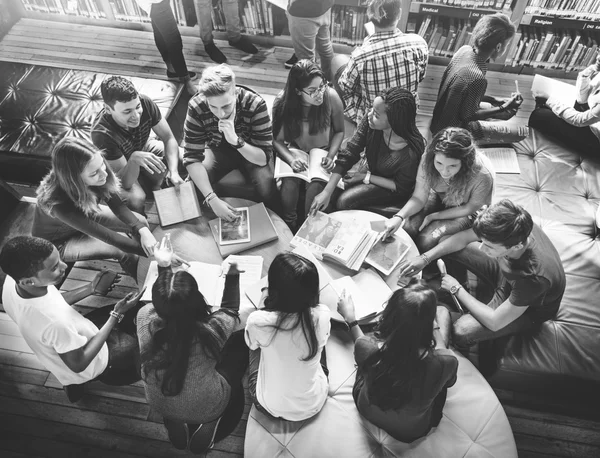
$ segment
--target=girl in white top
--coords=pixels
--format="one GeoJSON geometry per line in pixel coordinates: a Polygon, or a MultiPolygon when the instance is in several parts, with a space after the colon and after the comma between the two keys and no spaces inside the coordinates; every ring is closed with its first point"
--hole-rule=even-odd
{"type": "Polygon", "coordinates": [[[312,417],[320,411],[327,399],[328,385],[324,348],[330,333],[330,311],[327,306],[319,305],[319,279],[316,267],[311,261],[293,253],[280,253],[271,264],[268,275],[269,287],[264,289],[261,301],[265,308],[252,313],[248,318],[245,333],[246,342],[250,348],[249,379],[249,391],[255,405],[262,412],[291,421],[298,421],[312,417]]]}

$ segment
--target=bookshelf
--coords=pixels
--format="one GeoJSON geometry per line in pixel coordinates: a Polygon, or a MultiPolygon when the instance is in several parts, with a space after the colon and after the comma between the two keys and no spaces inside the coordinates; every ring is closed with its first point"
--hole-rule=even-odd
{"type": "MultiPolygon", "coordinates": [[[[481,16],[499,11],[506,13],[518,27],[516,35],[501,58],[490,65],[490,69],[514,73],[540,73],[549,76],[575,79],[578,71],[594,60],[600,41],[600,0],[426,0],[420,1],[402,0],[402,15],[399,25],[401,30],[421,34],[430,45],[430,63],[446,65],[459,47],[469,42],[473,26],[481,16]]],[[[0,0],[0,7],[4,4],[13,5],[20,15],[32,18],[145,30],[151,30],[148,15],[132,0],[0,0]]],[[[262,46],[291,46],[285,13],[282,7],[287,4],[287,0],[239,0],[241,25],[244,33],[253,41],[262,46]]],[[[336,0],[332,10],[332,39],[336,52],[349,53],[365,38],[366,9],[363,0],[336,0]]],[[[199,36],[192,0],[171,0],[171,5],[182,35],[199,36]]],[[[226,39],[224,19],[220,1],[214,5],[212,16],[216,39],[226,39]]],[[[0,37],[7,27],[0,18],[0,37]]]]}

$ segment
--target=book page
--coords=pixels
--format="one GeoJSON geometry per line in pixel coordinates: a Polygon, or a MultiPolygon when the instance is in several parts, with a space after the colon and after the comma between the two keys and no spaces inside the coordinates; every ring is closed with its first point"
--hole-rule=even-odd
{"type": "Polygon", "coordinates": [[[352,220],[343,223],[341,227],[328,245],[324,253],[327,256],[349,267],[349,261],[359,248],[363,246],[364,239],[368,236],[369,229],[365,223],[357,220],[352,220]]]}
{"type": "Polygon", "coordinates": [[[569,106],[573,106],[576,98],[576,89],[575,85],[567,83],[551,78],[546,77],[537,73],[534,77],[532,85],[532,91],[539,89],[564,103],[569,104],[569,106]]]}
{"type": "Polygon", "coordinates": [[[227,245],[250,242],[251,238],[250,225],[249,211],[248,207],[242,207],[238,208],[235,208],[236,219],[232,221],[227,221],[219,217],[219,245],[227,245]]]}
{"type": "Polygon", "coordinates": [[[333,218],[322,212],[318,212],[313,216],[309,216],[295,235],[290,243],[291,247],[296,247],[300,245],[304,245],[320,260],[323,253],[334,237],[342,225],[342,222],[333,218]]]}
{"type": "MultiPolygon", "coordinates": [[[[301,172],[294,172],[290,165],[287,164],[284,160],[277,156],[275,162],[274,178],[280,178],[293,177],[301,179],[307,182],[310,182],[309,172],[310,166],[308,169],[301,172]]],[[[309,155],[305,152],[294,148],[290,148],[290,151],[295,154],[301,156],[309,165],[309,155]]]]}
{"type": "Polygon", "coordinates": [[[391,239],[384,240],[379,240],[371,249],[366,257],[365,262],[371,265],[385,275],[389,275],[403,259],[410,248],[410,247],[401,240],[398,236],[394,235],[391,239]]]}
{"type": "Polygon", "coordinates": [[[174,186],[153,192],[162,227],[199,217],[201,214],[200,208],[195,189],[194,183],[190,181],[180,184],[178,192],[174,186]]]}
{"type": "Polygon", "coordinates": [[[344,289],[352,298],[355,306],[355,313],[357,321],[374,316],[383,311],[385,305],[391,294],[391,290],[379,275],[373,269],[363,269],[352,277],[346,276],[332,281],[331,284],[339,297],[344,289]]]}
{"type": "MultiPolygon", "coordinates": [[[[250,290],[260,281],[262,276],[263,260],[263,256],[248,256],[230,255],[223,261],[223,266],[230,263],[236,263],[239,270],[243,272],[240,273],[240,308],[243,306],[253,306],[248,294],[246,293],[250,288],[250,290]]],[[[215,305],[216,307],[220,306],[222,295],[222,289],[221,287],[220,297],[217,297],[218,301],[215,305]]],[[[260,299],[260,293],[258,297],[260,299]]]]}
{"type": "Polygon", "coordinates": [[[492,147],[490,148],[481,148],[480,150],[490,161],[494,170],[496,173],[515,174],[520,174],[520,168],[515,150],[510,147],[492,147]]]}
{"type": "MultiPolygon", "coordinates": [[[[328,152],[322,149],[318,148],[313,148],[310,152],[309,157],[309,161],[308,176],[312,182],[312,180],[318,180],[328,182],[332,174],[323,168],[321,164],[323,158],[327,156],[328,152]]],[[[337,185],[337,187],[343,190],[344,188],[344,184],[343,180],[340,180],[337,185]]]]}

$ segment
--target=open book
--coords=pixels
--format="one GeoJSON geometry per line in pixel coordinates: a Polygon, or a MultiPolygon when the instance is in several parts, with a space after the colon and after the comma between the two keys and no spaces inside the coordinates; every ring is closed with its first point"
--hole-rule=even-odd
{"type": "Polygon", "coordinates": [[[516,152],[510,145],[505,147],[483,147],[479,149],[489,160],[495,173],[512,174],[520,174],[520,168],[516,152]]]}
{"type": "MultiPolygon", "coordinates": [[[[313,148],[307,153],[301,150],[293,148],[289,148],[291,152],[305,159],[305,160],[308,165],[308,169],[301,172],[294,172],[292,168],[285,161],[278,157],[276,158],[274,175],[275,179],[280,178],[292,177],[299,178],[309,183],[314,180],[329,181],[331,173],[326,171],[321,165],[322,158],[327,156],[327,151],[319,148],[313,148]]],[[[341,189],[344,189],[344,185],[343,180],[340,180],[337,186],[341,189]]]]}
{"type": "Polygon", "coordinates": [[[532,91],[539,89],[564,103],[568,104],[572,107],[576,99],[577,94],[575,85],[561,81],[538,74],[535,74],[532,85],[532,91]]]}
{"type": "Polygon", "coordinates": [[[404,243],[396,234],[384,241],[380,239],[375,243],[369,252],[365,260],[366,263],[371,265],[385,275],[389,275],[405,257],[410,248],[410,246],[404,243]]]}
{"type": "Polygon", "coordinates": [[[180,185],[178,190],[174,187],[165,188],[157,191],[153,191],[161,226],[166,226],[196,218],[201,215],[201,211],[194,184],[193,182],[187,181],[180,185]]]}

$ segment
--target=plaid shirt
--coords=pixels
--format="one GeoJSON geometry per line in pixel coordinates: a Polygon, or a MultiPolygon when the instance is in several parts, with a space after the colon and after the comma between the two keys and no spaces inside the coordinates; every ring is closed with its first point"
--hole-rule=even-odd
{"type": "Polygon", "coordinates": [[[415,34],[404,34],[397,29],[393,31],[377,32],[365,38],[363,45],[355,49],[348,64],[339,78],[338,83],[344,94],[343,99],[345,106],[345,115],[359,124],[370,108],[375,98],[385,89],[391,87],[400,87],[411,91],[418,101],[417,93],[418,83],[424,79],[428,60],[428,46],[423,38],[415,34]]]}
{"type": "MultiPolygon", "coordinates": [[[[183,141],[185,166],[197,162],[203,162],[205,156],[204,153],[206,146],[214,150],[220,146],[225,140],[223,135],[218,128],[219,119],[211,112],[207,102],[198,94],[189,101],[187,114],[184,126],[184,137],[183,141]]],[[[269,161],[272,155],[272,144],[273,140],[271,120],[268,113],[266,104],[262,97],[251,90],[237,86],[236,91],[236,113],[234,123],[236,133],[247,143],[262,149],[269,161]]]]}

